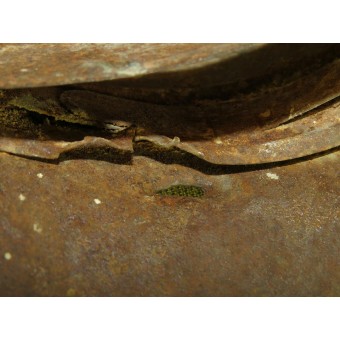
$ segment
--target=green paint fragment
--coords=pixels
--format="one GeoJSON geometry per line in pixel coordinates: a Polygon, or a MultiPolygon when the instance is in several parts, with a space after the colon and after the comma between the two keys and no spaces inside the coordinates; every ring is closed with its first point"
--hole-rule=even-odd
{"type": "Polygon", "coordinates": [[[157,191],[157,194],[159,194],[163,196],[173,196],[194,197],[201,197],[204,195],[204,191],[201,187],[189,185],[173,185],[175,186],[171,186],[168,188],[157,191]]]}

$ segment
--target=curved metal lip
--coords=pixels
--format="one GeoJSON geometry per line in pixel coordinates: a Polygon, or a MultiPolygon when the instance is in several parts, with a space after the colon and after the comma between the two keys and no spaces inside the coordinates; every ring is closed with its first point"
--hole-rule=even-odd
{"type": "Polygon", "coordinates": [[[244,165],[274,163],[304,157],[335,148],[340,145],[340,106],[325,109],[318,113],[278,127],[267,131],[265,139],[258,131],[234,140],[229,139],[206,141],[181,142],[180,137],[171,138],[164,136],[152,136],[118,137],[111,140],[103,138],[89,136],[80,141],[40,141],[36,139],[24,139],[0,137],[0,151],[7,152],[13,154],[41,159],[57,160],[61,155],[71,151],[87,148],[99,149],[105,147],[117,152],[125,152],[134,157],[134,144],[147,141],[164,151],[172,151],[179,150],[213,164],[222,165],[244,165]]]}
{"type": "MultiPolygon", "coordinates": [[[[259,89],[259,98],[243,98],[219,103],[217,109],[215,104],[205,106],[205,110],[217,110],[239,115],[239,111],[245,114],[243,118],[255,122],[253,128],[245,133],[241,131],[235,136],[221,130],[212,138],[183,138],[179,135],[169,133],[170,138],[164,135],[168,131],[155,129],[159,121],[152,117],[150,129],[137,135],[134,140],[127,138],[116,138],[104,141],[97,137],[87,137],[83,140],[69,142],[63,141],[46,141],[4,137],[0,137],[0,149],[7,152],[45,159],[58,159],[61,154],[89,145],[95,148],[105,145],[110,148],[129,152],[133,155],[133,142],[148,141],[161,148],[181,150],[213,164],[226,164],[233,165],[271,163],[318,153],[336,147],[340,144],[339,117],[339,106],[323,108],[317,113],[271,129],[261,129],[256,124],[256,116],[267,113],[259,110],[271,108],[279,119],[282,114],[292,113],[294,117],[300,112],[307,113],[311,106],[321,105],[339,94],[339,76],[340,64],[338,60],[327,64],[284,86],[264,95],[259,89]],[[251,106],[255,117],[246,116],[251,106]]],[[[5,44],[0,46],[0,56],[4,57],[0,65],[0,85],[8,88],[63,84],[119,79],[136,80],[143,76],[177,72],[186,87],[185,78],[188,70],[198,70],[203,66],[215,65],[213,76],[209,72],[209,67],[203,68],[196,74],[195,81],[205,82],[208,78],[209,85],[224,80],[225,73],[219,75],[218,68],[226,60],[240,59],[244,55],[256,55],[257,51],[266,50],[266,45],[252,44],[247,45],[239,44],[50,44],[5,44]],[[62,66],[66,69],[61,72],[62,66]]],[[[154,116],[147,111],[153,108],[159,111],[158,119],[164,117],[164,113],[179,110],[179,106],[164,105],[157,108],[154,104],[116,98],[111,100],[112,107],[124,101],[131,112],[138,112],[143,105],[149,118],[154,116]]],[[[244,74],[236,72],[229,80],[245,79],[244,74]]],[[[199,111],[206,104],[198,105],[197,118],[209,119],[199,111]]],[[[99,94],[100,101],[104,100],[105,95],[99,94]]],[[[196,134],[201,127],[198,121],[196,134]]],[[[192,108],[182,107],[183,112],[192,108]]],[[[183,126],[178,131],[185,129],[184,123],[180,122],[183,126]]],[[[88,97],[85,90],[84,95],[88,97]]]]}
{"type": "Polygon", "coordinates": [[[169,73],[192,70],[231,59],[243,54],[255,51],[266,45],[263,44],[147,44],[86,44],[0,44],[0,88],[6,89],[51,86],[113,80],[137,78],[158,73],[169,73]]]}
{"type": "Polygon", "coordinates": [[[178,144],[178,148],[192,153],[195,149],[195,154],[199,157],[211,163],[218,164],[258,164],[284,161],[307,156],[333,149],[340,145],[340,105],[336,105],[322,110],[317,113],[304,117],[292,122],[264,131],[257,131],[237,137],[233,139],[228,137],[215,139],[212,143],[205,143],[193,141],[188,144],[178,144]]]}

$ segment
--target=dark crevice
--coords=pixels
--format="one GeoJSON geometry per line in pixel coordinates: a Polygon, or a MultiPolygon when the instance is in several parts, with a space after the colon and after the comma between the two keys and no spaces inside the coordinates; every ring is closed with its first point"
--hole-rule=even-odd
{"type": "Polygon", "coordinates": [[[61,120],[57,120],[55,117],[48,115],[39,113],[25,109],[26,114],[28,115],[29,119],[34,125],[39,126],[44,126],[47,131],[52,135],[59,132],[62,136],[64,140],[77,140],[79,139],[78,135],[85,136],[91,135],[100,136],[110,136],[112,135],[101,126],[91,125],[87,125],[80,123],[70,122],[61,120]],[[68,138],[68,132],[69,130],[73,136],[68,138]]]}

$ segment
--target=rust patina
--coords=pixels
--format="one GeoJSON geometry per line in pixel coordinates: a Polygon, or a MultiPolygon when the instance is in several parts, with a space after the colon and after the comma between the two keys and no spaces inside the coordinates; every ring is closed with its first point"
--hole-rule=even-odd
{"type": "Polygon", "coordinates": [[[339,240],[339,143],[340,87],[339,46],[334,44],[315,45],[161,44],[6,44],[0,46],[0,233],[0,294],[4,296],[331,296],[340,295],[339,240]]]}

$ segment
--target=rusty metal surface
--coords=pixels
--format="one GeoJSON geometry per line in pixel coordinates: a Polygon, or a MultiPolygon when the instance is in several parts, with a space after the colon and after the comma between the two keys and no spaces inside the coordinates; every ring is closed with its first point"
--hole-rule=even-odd
{"type": "Polygon", "coordinates": [[[335,44],[314,45],[160,44],[155,45],[73,44],[9,45],[0,45],[0,233],[0,295],[11,296],[340,296],[340,228],[339,141],[340,47],[335,44]]]}
{"type": "Polygon", "coordinates": [[[283,66],[292,70],[300,70],[312,60],[319,62],[320,56],[325,55],[339,54],[339,45],[334,44],[265,44],[0,44],[0,88],[18,88],[59,85],[110,80],[122,80],[116,84],[123,88],[128,80],[128,86],[161,88],[166,87],[178,87],[183,88],[198,87],[202,88],[226,84],[230,84],[229,90],[237,86],[247,86],[249,80],[266,77],[279,71],[283,66]]]}
{"type": "Polygon", "coordinates": [[[260,47],[262,44],[126,44],[1,44],[0,49],[0,72],[2,76],[0,82],[0,88],[11,88],[69,84],[76,83],[127,78],[146,75],[158,72],[165,72],[186,70],[217,62],[260,47]]]}
{"type": "Polygon", "coordinates": [[[186,295],[219,295],[328,296],[340,294],[339,242],[339,204],[340,190],[338,178],[339,154],[333,154],[293,165],[240,174],[210,175],[180,165],[166,165],[141,157],[135,158],[132,165],[120,165],[97,161],[73,160],[54,165],[0,153],[0,205],[1,209],[0,248],[2,253],[0,263],[0,295],[63,295],[100,296],[123,295],[151,296],[186,295]],[[203,187],[206,194],[200,198],[159,196],[156,191],[179,183],[203,187]]]}

